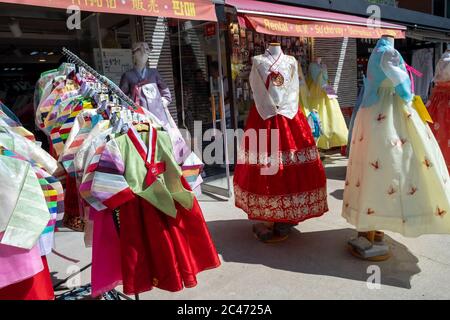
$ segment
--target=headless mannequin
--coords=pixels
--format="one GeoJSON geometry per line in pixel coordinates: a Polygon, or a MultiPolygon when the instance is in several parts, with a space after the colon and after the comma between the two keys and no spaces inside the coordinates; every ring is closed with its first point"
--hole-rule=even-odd
{"type": "Polygon", "coordinates": [[[389,35],[383,35],[382,34],[381,39],[384,39],[388,40],[394,47],[395,40],[393,36],[389,35]]]}
{"type": "Polygon", "coordinates": [[[280,43],[270,43],[268,48],[267,49],[268,52],[274,57],[278,57],[279,55],[283,53],[281,48],[280,43]]]}
{"type": "MultiPolygon", "coordinates": [[[[376,242],[378,243],[383,242],[384,238],[384,234],[382,231],[378,231],[372,230],[374,231],[362,232],[358,232],[358,238],[366,238],[369,242],[373,244],[376,242]]],[[[390,253],[388,251],[386,254],[378,256],[368,259],[366,260],[381,261],[385,260],[390,257],[390,253]]],[[[394,46],[394,37],[393,37],[389,35],[384,35],[380,38],[387,40],[394,46]]],[[[351,252],[354,253],[354,251],[351,252]]]]}
{"type": "MultiPolygon", "coordinates": [[[[275,222],[261,222],[263,223],[258,223],[253,226],[253,231],[255,235],[258,239],[263,241],[267,243],[271,243],[283,241],[287,238],[291,230],[295,225],[287,223],[275,222]]],[[[268,48],[266,50],[273,59],[277,60],[283,52],[280,43],[270,43],[268,48]]]]}

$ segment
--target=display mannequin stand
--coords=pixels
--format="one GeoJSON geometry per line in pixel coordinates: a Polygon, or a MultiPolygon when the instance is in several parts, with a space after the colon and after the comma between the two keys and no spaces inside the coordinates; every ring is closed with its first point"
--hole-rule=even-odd
{"type": "MultiPolygon", "coordinates": [[[[359,232],[357,238],[353,239],[348,242],[348,248],[351,254],[361,259],[371,261],[384,261],[390,258],[391,254],[391,251],[389,247],[384,241],[384,233],[380,231],[369,231],[367,232],[359,232]]],[[[380,38],[384,38],[394,44],[394,38],[390,35],[384,35],[380,38]]]]}

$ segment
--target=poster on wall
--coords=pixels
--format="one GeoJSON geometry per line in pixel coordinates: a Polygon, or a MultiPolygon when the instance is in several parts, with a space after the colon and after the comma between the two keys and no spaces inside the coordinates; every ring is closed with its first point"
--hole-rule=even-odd
{"type": "Polygon", "coordinates": [[[97,70],[98,70],[105,76],[118,85],[119,85],[121,77],[123,73],[132,69],[133,67],[132,58],[132,54],[130,49],[102,49],[100,55],[100,50],[97,48],[94,49],[95,65],[97,70]]]}

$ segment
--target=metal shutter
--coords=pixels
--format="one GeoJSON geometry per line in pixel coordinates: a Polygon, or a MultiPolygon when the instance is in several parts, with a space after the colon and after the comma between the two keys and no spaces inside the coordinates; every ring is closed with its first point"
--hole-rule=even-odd
{"type": "Polygon", "coordinates": [[[338,100],[342,108],[355,106],[357,95],[357,58],[356,39],[344,38],[315,38],[314,43],[314,57],[322,57],[322,62],[328,66],[329,82],[334,88],[338,95],[338,100]]]}
{"type": "Polygon", "coordinates": [[[144,41],[152,45],[153,49],[149,59],[149,66],[152,68],[157,68],[159,72],[171,91],[172,102],[169,106],[169,110],[175,122],[178,123],[176,100],[176,96],[174,90],[174,84],[172,64],[173,64],[171,52],[170,37],[168,30],[167,20],[162,17],[143,17],[143,25],[144,41]]]}

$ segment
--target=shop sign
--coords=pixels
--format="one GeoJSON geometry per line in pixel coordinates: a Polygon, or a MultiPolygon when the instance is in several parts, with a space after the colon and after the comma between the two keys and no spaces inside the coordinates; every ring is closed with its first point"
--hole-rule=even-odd
{"type": "Polygon", "coordinates": [[[126,72],[133,68],[132,58],[132,54],[130,49],[108,49],[106,48],[101,50],[97,48],[94,48],[94,52],[95,64],[97,70],[101,70],[102,74],[112,81],[118,85],[120,84],[121,76],[126,72]]]}
{"type": "Polygon", "coordinates": [[[122,14],[146,16],[156,16],[192,20],[196,20],[217,21],[214,4],[209,0],[117,0],[0,0],[0,2],[17,4],[66,9],[72,6],[77,6],[82,11],[122,14]]]}
{"type": "MultiPolygon", "coordinates": [[[[371,28],[363,26],[353,25],[347,24],[331,23],[282,18],[251,15],[245,14],[245,26],[251,26],[256,32],[273,35],[282,36],[314,37],[327,38],[347,37],[352,38],[378,39],[383,35],[389,34],[397,38],[405,38],[405,32],[401,30],[382,28],[371,28]]],[[[242,17],[239,22],[242,23],[242,17]]]]}

